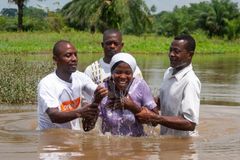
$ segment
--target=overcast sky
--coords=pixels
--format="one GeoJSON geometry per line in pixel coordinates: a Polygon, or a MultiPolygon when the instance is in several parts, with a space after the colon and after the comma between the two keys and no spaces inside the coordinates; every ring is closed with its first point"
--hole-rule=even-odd
{"type": "MultiPolygon", "coordinates": [[[[163,11],[163,10],[167,11],[171,11],[176,5],[180,7],[181,6],[185,5],[189,5],[191,3],[198,3],[207,0],[145,0],[148,6],[150,7],[154,4],[157,8],[157,12],[163,11]]],[[[29,0],[27,4],[27,6],[31,6],[38,7],[40,8],[53,10],[57,8],[62,8],[63,5],[70,1],[71,0],[43,0],[43,2],[39,2],[38,0],[29,0]],[[60,3],[57,3],[58,2],[60,3]]],[[[0,10],[2,10],[2,8],[16,8],[16,5],[8,3],[8,0],[0,0],[0,10]]],[[[238,2],[238,5],[240,5],[240,0],[231,0],[234,2],[238,2]]]]}

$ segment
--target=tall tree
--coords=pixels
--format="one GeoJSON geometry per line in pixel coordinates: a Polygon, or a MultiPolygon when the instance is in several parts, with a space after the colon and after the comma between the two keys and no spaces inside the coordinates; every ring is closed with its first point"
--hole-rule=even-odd
{"type": "MultiPolygon", "coordinates": [[[[17,5],[18,11],[18,28],[17,26],[18,30],[19,31],[23,31],[23,15],[24,3],[25,3],[29,0],[8,0],[9,3],[15,3],[17,5]]],[[[40,1],[45,1],[43,0],[37,0],[40,1]]]]}
{"type": "Polygon", "coordinates": [[[239,12],[237,3],[234,3],[229,0],[212,0],[208,7],[200,13],[199,19],[199,23],[200,27],[207,31],[209,36],[211,37],[214,35],[220,36],[223,37],[228,31],[228,21],[229,21],[239,16],[239,12]]]}
{"type": "Polygon", "coordinates": [[[150,11],[144,1],[145,0],[74,0],[66,4],[63,8],[63,14],[71,24],[76,24],[84,28],[88,27],[95,26],[101,31],[107,28],[119,28],[119,30],[126,21],[131,22],[133,25],[135,33],[139,34],[144,31],[151,26],[151,22],[149,18],[150,11]]]}
{"type": "Polygon", "coordinates": [[[28,1],[26,0],[8,0],[9,3],[15,3],[17,5],[18,9],[18,31],[23,31],[23,12],[24,2],[28,1]]]}

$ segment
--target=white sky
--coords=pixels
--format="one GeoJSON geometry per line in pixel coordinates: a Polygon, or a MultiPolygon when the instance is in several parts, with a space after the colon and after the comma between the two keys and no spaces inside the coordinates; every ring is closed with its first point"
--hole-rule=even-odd
{"type": "MultiPolygon", "coordinates": [[[[145,0],[148,6],[150,7],[154,4],[157,8],[157,12],[163,11],[163,10],[167,11],[171,11],[176,5],[180,7],[181,6],[185,5],[189,5],[191,3],[198,3],[207,0],[145,0]]],[[[72,0],[41,0],[44,2],[41,2],[37,0],[28,0],[27,6],[32,6],[44,9],[48,9],[53,10],[57,8],[62,8],[62,6],[72,0]],[[58,2],[60,3],[55,3],[58,2]]],[[[0,0],[0,10],[1,12],[2,8],[16,8],[16,5],[8,3],[8,0],[0,0]]],[[[238,5],[240,5],[240,0],[231,0],[234,2],[238,2],[238,5]]]]}

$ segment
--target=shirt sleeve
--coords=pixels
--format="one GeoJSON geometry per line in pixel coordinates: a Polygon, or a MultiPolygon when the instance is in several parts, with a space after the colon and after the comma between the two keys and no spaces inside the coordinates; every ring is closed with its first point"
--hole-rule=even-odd
{"type": "Polygon", "coordinates": [[[199,123],[199,119],[200,101],[200,93],[201,85],[199,81],[190,81],[186,86],[184,92],[184,96],[182,102],[182,111],[184,118],[186,118],[188,120],[197,124],[199,123]]]}
{"type": "Polygon", "coordinates": [[[54,93],[54,89],[52,88],[48,85],[45,84],[47,83],[41,82],[40,82],[38,86],[38,104],[40,107],[40,108],[43,112],[44,113],[47,109],[48,108],[54,108],[59,106],[59,103],[57,95],[54,93]]]}
{"type": "Polygon", "coordinates": [[[91,78],[84,74],[83,75],[82,79],[83,85],[83,92],[89,96],[93,97],[94,93],[95,89],[96,91],[97,86],[92,80],[91,78]]]}
{"type": "Polygon", "coordinates": [[[94,79],[92,77],[92,73],[91,66],[90,64],[85,70],[84,73],[89,77],[91,78],[89,79],[94,79]]]}
{"type": "Polygon", "coordinates": [[[141,85],[140,83],[141,87],[142,97],[142,102],[143,106],[144,106],[151,110],[157,106],[152,95],[150,88],[147,84],[145,80],[142,80],[141,85]]]}

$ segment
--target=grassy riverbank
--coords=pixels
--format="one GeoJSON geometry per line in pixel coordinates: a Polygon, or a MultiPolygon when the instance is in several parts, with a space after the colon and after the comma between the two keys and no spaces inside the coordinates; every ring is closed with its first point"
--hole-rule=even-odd
{"type": "MultiPolygon", "coordinates": [[[[102,40],[102,34],[98,33],[94,34],[91,34],[87,32],[74,32],[60,33],[56,33],[52,32],[48,33],[36,32],[28,32],[18,33],[0,32],[0,54],[16,54],[33,53],[33,54],[40,53],[47,53],[51,52],[54,43],[59,40],[62,39],[70,40],[77,48],[80,53],[98,53],[103,51],[100,44],[102,40]]],[[[123,41],[125,42],[124,51],[134,53],[145,53],[149,54],[158,53],[167,53],[171,42],[174,37],[164,37],[153,35],[144,35],[140,37],[129,35],[123,35],[123,41]]],[[[203,34],[194,34],[197,44],[196,52],[201,54],[224,53],[240,53],[240,40],[230,41],[222,39],[216,38],[210,39],[203,34]]]]}

